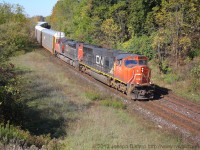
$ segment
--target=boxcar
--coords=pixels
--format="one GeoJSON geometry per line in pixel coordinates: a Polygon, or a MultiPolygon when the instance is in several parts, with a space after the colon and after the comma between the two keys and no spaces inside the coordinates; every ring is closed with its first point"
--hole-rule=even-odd
{"type": "Polygon", "coordinates": [[[65,34],[62,32],[60,32],[48,29],[44,29],[43,31],[42,29],[42,46],[48,50],[53,54],[54,54],[55,43],[61,38],[65,37],[65,34]]]}
{"type": "Polygon", "coordinates": [[[46,29],[45,28],[40,26],[36,26],[35,29],[35,38],[36,38],[38,43],[41,44],[42,44],[42,30],[46,29]]]}
{"type": "Polygon", "coordinates": [[[35,27],[35,37],[40,45],[41,43],[42,45],[42,30],[46,29],[50,29],[50,24],[49,26],[47,22],[38,22],[38,23],[35,27]]]}

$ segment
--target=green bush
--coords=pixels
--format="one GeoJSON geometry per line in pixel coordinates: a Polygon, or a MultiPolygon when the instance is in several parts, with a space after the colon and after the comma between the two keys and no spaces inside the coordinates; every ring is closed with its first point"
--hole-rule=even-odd
{"type": "Polygon", "coordinates": [[[101,100],[102,98],[102,97],[99,93],[95,92],[85,92],[85,96],[89,99],[93,101],[101,100]]]}
{"type": "Polygon", "coordinates": [[[175,74],[171,73],[169,74],[165,74],[164,77],[164,81],[169,84],[173,84],[171,83],[175,82],[179,80],[179,76],[175,74]]]}
{"type": "Polygon", "coordinates": [[[14,70],[14,65],[10,64],[11,65],[2,65],[2,68],[0,64],[0,116],[1,120],[0,121],[6,122],[10,119],[11,123],[20,123],[23,115],[23,106],[20,99],[20,91],[18,86],[19,84],[19,82],[14,70]]]}
{"type": "Polygon", "coordinates": [[[198,88],[199,86],[200,88],[200,63],[199,63],[191,69],[190,73],[192,81],[192,83],[190,87],[190,88],[192,91],[196,91],[198,88]]]}
{"type": "MultiPolygon", "coordinates": [[[[18,127],[16,127],[12,125],[11,126],[9,122],[4,126],[3,124],[0,124],[0,142],[4,144],[8,144],[10,143],[17,144],[15,143],[22,144],[27,144],[27,146],[35,145],[36,147],[40,148],[44,145],[46,145],[48,148],[48,145],[52,145],[52,143],[50,139],[50,136],[48,135],[34,136],[32,135],[27,131],[22,130],[18,127]]],[[[59,142],[58,144],[56,140],[52,140],[54,141],[52,142],[57,144],[55,146],[59,147],[59,142]]],[[[24,145],[19,145],[22,146],[24,145]]]]}
{"type": "Polygon", "coordinates": [[[101,103],[100,104],[104,106],[111,107],[119,109],[124,109],[127,107],[123,104],[124,103],[118,100],[103,100],[99,102],[101,103]]]}
{"type": "Polygon", "coordinates": [[[8,122],[5,126],[5,128],[3,124],[0,124],[0,141],[4,143],[5,144],[9,143],[11,140],[15,140],[16,142],[19,141],[26,141],[29,135],[29,133],[21,130],[17,127],[15,127],[11,125],[8,122]]]}
{"type": "Polygon", "coordinates": [[[133,36],[129,41],[123,43],[121,48],[127,50],[125,51],[130,51],[130,52],[143,55],[147,56],[150,60],[154,58],[155,54],[155,52],[152,47],[151,45],[152,41],[152,38],[145,35],[138,37],[137,36],[133,36]]]}
{"type": "Polygon", "coordinates": [[[0,33],[4,33],[2,34],[0,34],[0,63],[1,63],[5,61],[10,59],[8,58],[14,55],[16,51],[20,51],[21,49],[25,49],[29,47],[31,42],[30,33],[30,27],[29,29],[30,24],[24,13],[23,15],[23,8],[19,5],[14,5],[6,3],[0,3],[0,33]]]}

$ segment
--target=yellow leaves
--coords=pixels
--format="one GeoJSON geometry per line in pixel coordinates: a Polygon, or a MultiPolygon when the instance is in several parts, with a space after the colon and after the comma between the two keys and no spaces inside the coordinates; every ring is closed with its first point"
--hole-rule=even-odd
{"type": "Polygon", "coordinates": [[[111,17],[110,19],[108,19],[104,20],[101,26],[101,31],[104,33],[105,37],[104,36],[106,43],[105,41],[106,45],[115,45],[118,39],[119,39],[119,35],[121,31],[121,27],[117,25],[111,17]]]}
{"type": "Polygon", "coordinates": [[[4,46],[7,42],[5,41],[1,41],[0,39],[0,46],[4,46]]]}
{"type": "Polygon", "coordinates": [[[152,46],[156,51],[158,46],[162,47],[164,43],[168,42],[167,41],[166,37],[167,39],[167,32],[166,34],[167,31],[162,28],[160,29],[159,30],[155,36],[154,35],[152,46]]]}
{"type": "Polygon", "coordinates": [[[117,34],[121,31],[121,28],[115,23],[113,19],[106,19],[102,24],[101,29],[104,33],[110,37],[114,37],[118,35],[117,34]]]}
{"type": "Polygon", "coordinates": [[[181,37],[179,41],[179,44],[182,46],[183,50],[186,50],[191,46],[192,42],[191,44],[191,39],[189,37],[185,36],[186,37],[181,37]]]}
{"type": "Polygon", "coordinates": [[[130,46],[132,42],[132,40],[131,40],[124,42],[122,45],[123,49],[128,49],[130,46]]]}

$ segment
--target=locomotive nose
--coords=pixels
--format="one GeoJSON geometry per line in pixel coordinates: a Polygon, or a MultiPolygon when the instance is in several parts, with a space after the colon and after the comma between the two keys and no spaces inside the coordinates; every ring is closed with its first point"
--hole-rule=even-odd
{"type": "Polygon", "coordinates": [[[134,80],[135,84],[142,84],[149,83],[150,73],[150,69],[146,66],[138,66],[134,69],[136,69],[136,71],[134,75],[134,79],[136,80],[134,80]]]}

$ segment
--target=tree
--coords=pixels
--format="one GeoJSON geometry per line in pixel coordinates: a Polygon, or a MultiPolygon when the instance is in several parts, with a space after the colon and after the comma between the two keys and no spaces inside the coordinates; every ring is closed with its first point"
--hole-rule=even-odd
{"type": "Polygon", "coordinates": [[[195,37],[193,42],[193,37],[197,36],[198,33],[195,32],[200,29],[198,29],[198,19],[197,12],[199,15],[199,8],[198,4],[196,0],[179,0],[181,1],[173,0],[170,1],[162,0],[162,4],[160,9],[156,14],[156,21],[159,26],[158,32],[157,33],[154,39],[154,45],[153,47],[157,49],[160,62],[162,65],[162,60],[167,59],[168,59],[168,63],[172,65],[175,60],[175,65],[177,68],[180,64],[180,61],[185,59],[189,54],[190,53],[196,49],[194,45],[194,48],[193,46],[197,39],[195,37]],[[191,18],[190,15],[194,15],[191,18]]]}
{"type": "Polygon", "coordinates": [[[106,40],[107,42],[113,44],[111,45],[116,45],[116,43],[118,40],[119,36],[118,36],[121,30],[121,28],[115,23],[113,19],[106,19],[102,24],[101,29],[104,34],[105,34],[106,40]]]}
{"type": "Polygon", "coordinates": [[[128,11],[129,15],[128,18],[128,27],[131,33],[135,35],[139,36],[143,34],[145,34],[151,29],[147,29],[150,28],[146,26],[149,25],[146,23],[147,18],[149,21],[151,18],[151,23],[153,23],[153,17],[152,15],[148,15],[153,11],[153,8],[160,5],[161,1],[162,0],[135,0],[133,1],[129,1],[128,4],[128,11]]]}
{"type": "Polygon", "coordinates": [[[23,15],[23,9],[21,6],[17,5],[13,5],[6,3],[0,3],[0,33],[4,33],[0,35],[0,121],[4,121],[4,125],[9,119],[11,123],[19,121],[20,120],[18,120],[21,115],[21,108],[19,89],[18,91],[17,85],[18,81],[14,72],[14,65],[10,64],[7,64],[7,60],[16,53],[15,52],[20,50],[25,49],[29,46],[30,40],[29,22],[25,15],[24,13],[23,15]]]}

